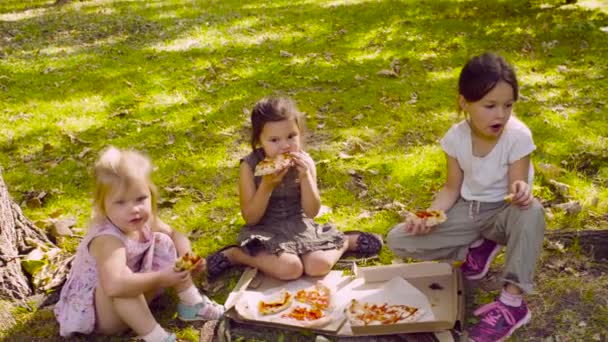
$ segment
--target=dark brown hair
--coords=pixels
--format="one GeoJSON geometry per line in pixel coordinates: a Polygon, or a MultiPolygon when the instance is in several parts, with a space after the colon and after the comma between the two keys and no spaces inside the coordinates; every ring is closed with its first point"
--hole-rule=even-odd
{"type": "Polygon", "coordinates": [[[518,100],[518,84],[513,67],[501,56],[491,53],[485,53],[481,55],[473,57],[468,61],[461,71],[459,79],[459,94],[463,96],[467,102],[475,102],[481,99],[496,86],[498,82],[503,81],[509,84],[513,88],[514,100],[518,100]]]}
{"type": "Polygon", "coordinates": [[[259,142],[260,136],[265,124],[268,122],[276,122],[278,121],[294,119],[301,134],[303,135],[304,131],[304,122],[303,115],[298,109],[295,103],[292,99],[284,97],[266,97],[256,103],[252,111],[251,116],[252,129],[251,146],[255,150],[259,142]]]}

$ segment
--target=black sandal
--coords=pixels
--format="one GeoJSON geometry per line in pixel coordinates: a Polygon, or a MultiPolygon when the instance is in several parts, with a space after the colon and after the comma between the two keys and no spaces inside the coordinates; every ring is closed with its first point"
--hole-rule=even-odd
{"type": "Polygon", "coordinates": [[[222,252],[228,249],[233,248],[241,248],[237,245],[229,245],[224,247],[210,255],[206,258],[207,274],[209,278],[215,278],[234,265],[222,252]]]}
{"type": "Polygon", "coordinates": [[[375,255],[379,253],[383,246],[383,242],[381,236],[377,234],[360,231],[354,230],[344,232],[345,235],[350,235],[359,234],[357,241],[357,249],[351,252],[359,253],[365,255],[375,255]]]}

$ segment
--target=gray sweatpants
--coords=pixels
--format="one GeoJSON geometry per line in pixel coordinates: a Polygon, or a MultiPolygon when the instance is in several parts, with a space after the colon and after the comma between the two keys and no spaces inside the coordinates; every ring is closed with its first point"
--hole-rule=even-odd
{"type": "Polygon", "coordinates": [[[470,244],[482,237],[492,240],[501,245],[506,245],[506,257],[503,280],[514,284],[521,288],[524,292],[529,293],[533,291],[533,275],[542,247],[545,227],[544,210],[541,204],[535,199],[528,209],[521,209],[504,201],[492,203],[486,203],[474,201],[468,201],[461,198],[446,212],[447,220],[443,223],[437,226],[428,235],[413,235],[406,232],[404,224],[400,223],[391,229],[387,237],[387,246],[398,256],[426,260],[464,260],[470,244]]]}

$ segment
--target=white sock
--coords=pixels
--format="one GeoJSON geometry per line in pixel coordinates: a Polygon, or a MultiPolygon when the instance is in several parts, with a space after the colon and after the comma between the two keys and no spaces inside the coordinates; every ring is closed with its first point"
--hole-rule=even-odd
{"type": "Polygon", "coordinates": [[[147,342],[160,342],[164,341],[170,336],[168,332],[163,329],[159,324],[155,324],[157,325],[153,328],[151,332],[144,336],[139,337],[147,342]]]}
{"type": "Polygon", "coordinates": [[[178,293],[178,296],[181,302],[187,305],[194,305],[203,301],[203,298],[197,288],[193,285],[191,287],[178,293]]]}
{"type": "Polygon", "coordinates": [[[523,300],[523,296],[522,295],[512,294],[508,292],[503,288],[500,295],[499,300],[500,301],[508,306],[517,307],[521,306],[523,300]]]}

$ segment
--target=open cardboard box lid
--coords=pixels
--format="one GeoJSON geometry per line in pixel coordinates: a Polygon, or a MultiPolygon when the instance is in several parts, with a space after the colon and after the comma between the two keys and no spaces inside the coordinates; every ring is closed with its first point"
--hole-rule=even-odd
{"type": "MultiPolygon", "coordinates": [[[[402,277],[426,296],[430,304],[434,319],[430,321],[415,322],[386,325],[351,326],[349,321],[345,319],[334,322],[322,328],[308,329],[323,335],[334,336],[362,336],[430,332],[435,332],[437,338],[441,341],[452,341],[451,334],[445,332],[454,329],[460,332],[464,319],[464,297],[462,277],[459,269],[454,269],[450,263],[423,262],[419,263],[385,265],[369,267],[353,267],[354,276],[344,276],[341,271],[332,271],[322,280],[333,282],[337,289],[336,295],[340,296],[341,292],[357,282],[359,287],[364,287],[369,289],[380,288],[388,281],[396,276],[402,277]]],[[[241,296],[246,295],[248,291],[264,291],[275,287],[279,287],[286,283],[282,281],[268,277],[251,269],[243,273],[239,281],[226,301],[227,317],[238,322],[285,329],[302,330],[302,328],[273,322],[266,322],[246,319],[240,316],[233,306],[241,296]]],[[[311,283],[321,278],[310,278],[311,283]]]]}

